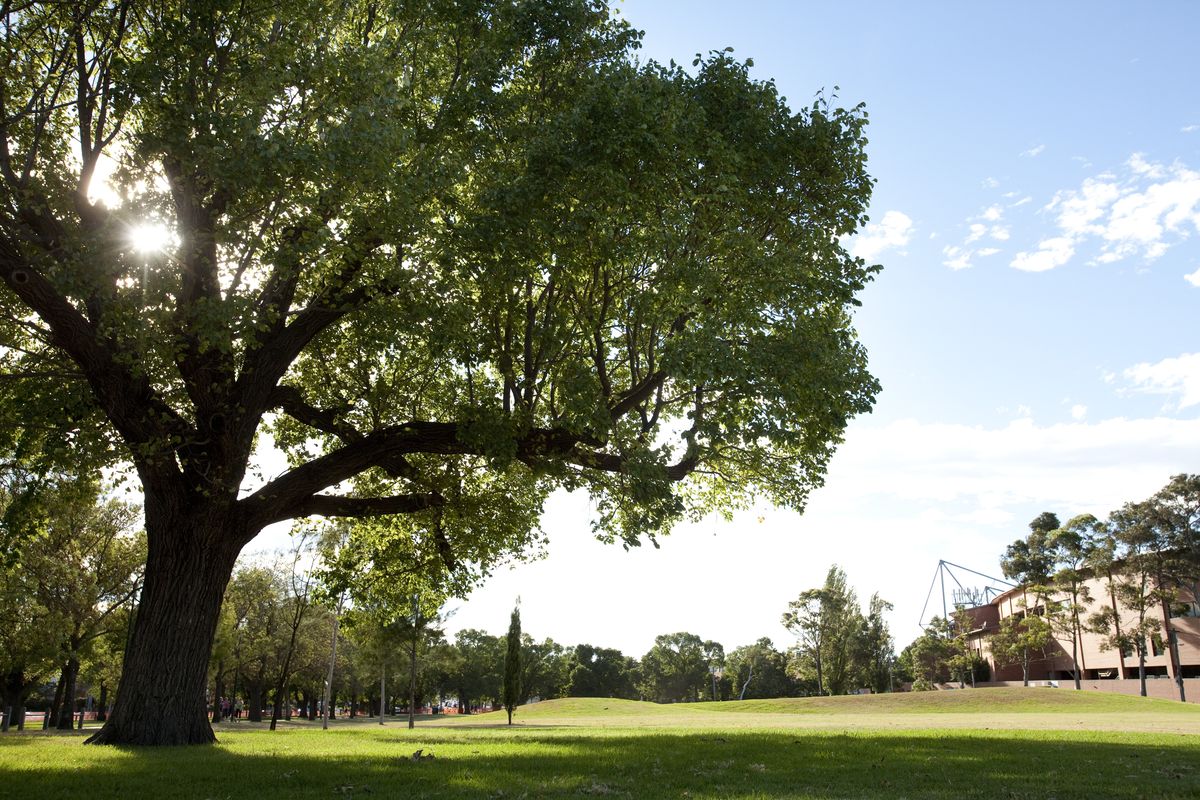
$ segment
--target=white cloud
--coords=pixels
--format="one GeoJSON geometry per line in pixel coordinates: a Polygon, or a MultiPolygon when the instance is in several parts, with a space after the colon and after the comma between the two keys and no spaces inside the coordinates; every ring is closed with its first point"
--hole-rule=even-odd
{"type": "Polygon", "coordinates": [[[1027,195],[1018,200],[1010,204],[1009,208],[1016,208],[1027,204],[1032,202],[1032,197],[1027,195]]]}
{"type": "Polygon", "coordinates": [[[1134,153],[1126,164],[1136,173],[1154,178],[1160,178],[1164,176],[1165,172],[1162,165],[1147,161],[1142,153],[1134,153]]]}
{"type": "Polygon", "coordinates": [[[1172,167],[1168,178],[1166,172],[1142,171],[1137,173],[1156,179],[1166,177],[1140,191],[1129,192],[1113,203],[1108,220],[1101,233],[1105,243],[1105,253],[1110,254],[1116,259],[1135,254],[1139,249],[1148,260],[1161,256],[1169,244],[1163,239],[1168,232],[1186,236],[1189,228],[1200,231],[1200,173],[1177,165],[1172,167]]]}
{"type": "Polygon", "coordinates": [[[875,259],[886,250],[902,248],[910,241],[913,231],[912,219],[900,211],[888,210],[879,223],[869,223],[855,239],[850,250],[852,255],[870,261],[875,259]]]}
{"type": "Polygon", "coordinates": [[[1179,162],[1167,165],[1149,161],[1141,153],[1134,153],[1125,164],[1124,174],[1103,173],[1084,180],[1078,188],[1058,192],[1044,210],[1057,213],[1056,222],[1061,235],[1047,238],[1046,242],[1055,242],[1060,255],[1072,251],[1063,259],[1038,252],[1015,260],[1013,266],[1026,269],[1031,264],[1042,269],[1049,269],[1066,263],[1077,248],[1093,238],[1100,247],[1090,263],[1106,264],[1137,256],[1147,263],[1160,258],[1177,242],[1200,230],[1200,173],[1179,162]]]}
{"type": "Polygon", "coordinates": [[[1181,410],[1196,405],[1200,405],[1200,353],[1186,353],[1177,357],[1164,359],[1155,363],[1142,362],[1124,370],[1123,375],[1133,386],[1133,390],[1144,393],[1164,395],[1176,399],[1177,408],[1181,410]]]}
{"type": "Polygon", "coordinates": [[[1120,197],[1121,191],[1116,183],[1086,179],[1078,191],[1059,192],[1048,206],[1047,210],[1059,210],[1058,225],[1063,232],[1072,236],[1080,236],[1091,233],[1103,233],[1103,226],[1095,224],[1108,210],[1112,203],[1120,197]]]}
{"type": "Polygon", "coordinates": [[[986,189],[993,189],[999,187],[1000,183],[993,177],[987,177],[981,182],[981,186],[986,189]]]}
{"type": "Polygon", "coordinates": [[[971,260],[975,255],[984,256],[993,255],[999,251],[992,247],[983,248],[977,251],[967,246],[981,240],[986,236],[998,241],[1006,241],[1010,236],[1008,227],[1000,223],[1004,213],[1004,207],[998,204],[992,204],[976,215],[967,219],[968,231],[960,246],[948,245],[943,248],[944,265],[954,270],[960,270],[972,266],[971,260]]]}
{"type": "Polygon", "coordinates": [[[1194,272],[1184,276],[1184,279],[1193,286],[1200,287],[1200,269],[1198,269],[1194,272]]]}
{"type": "Polygon", "coordinates": [[[1020,154],[1023,157],[1035,157],[1041,154],[1045,150],[1046,146],[1044,144],[1040,144],[1030,149],[1025,151],[1020,154]]]}
{"type": "Polygon", "coordinates": [[[1073,419],[1080,421],[1085,420],[1088,411],[1087,406],[1082,404],[1076,404],[1072,406],[1070,413],[1073,419]]]}
{"type": "Polygon", "coordinates": [[[1115,418],[1096,422],[1077,421],[1039,426],[1031,417],[1023,417],[996,428],[903,420],[878,428],[855,426],[837,453],[825,491],[838,495],[839,505],[850,508],[874,496],[935,503],[965,502],[968,507],[1006,508],[1025,503],[1045,503],[1048,508],[1060,508],[1068,516],[1085,511],[1103,514],[1127,501],[1140,499],[1158,489],[1171,474],[1191,468],[1200,445],[1200,419],[1186,420],[1161,417],[1142,419],[1115,418]]]}
{"type": "Polygon", "coordinates": [[[1050,270],[1067,263],[1074,254],[1073,240],[1067,237],[1056,237],[1039,241],[1038,250],[1031,253],[1022,251],[1018,253],[1010,263],[1012,267],[1023,271],[1038,272],[1050,270]]]}
{"type": "Polygon", "coordinates": [[[1200,130],[1200,125],[1193,124],[1182,127],[1180,130],[1184,133],[1191,133],[1200,130]]]}
{"type": "Polygon", "coordinates": [[[971,266],[970,260],[973,254],[972,250],[952,245],[948,245],[943,248],[943,255],[947,257],[943,262],[943,264],[953,270],[960,270],[968,268],[971,266]]]}

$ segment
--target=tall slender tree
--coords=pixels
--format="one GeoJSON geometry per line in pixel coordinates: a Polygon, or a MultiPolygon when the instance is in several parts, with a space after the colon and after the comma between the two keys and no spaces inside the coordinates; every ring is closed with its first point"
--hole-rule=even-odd
{"type": "Polygon", "coordinates": [[[520,605],[519,597],[512,611],[506,638],[506,649],[504,667],[503,705],[507,713],[508,724],[512,726],[512,716],[521,699],[522,689],[522,654],[520,605]]]}
{"type": "Polygon", "coordinates": [[[1084,625],[1083,614],[1092,601],[1091,593],[1087,582],[1090,575],[1087,567],[1090,562],[1098,540],[1103,534],[1103,524],[1092,515],[1088,514],[1074,517],[1064,526],[1050,534],[1049,544],[1056,556],[1056,571],[1052,577],[1052,586],[1066,598],[1061,604],[1062,613],[1053,620],[1060,632],[1070,634],[1073,680],[1076,691],[1081,689],[1081,672],[1079,662],[1079,648],[1084,625]]]}
{"type": "Polygon", "coordinates": [[[798,655],[800,669],[814,671],[819,694],[845,694],[854,678],[855,655],[863,619],[854,590],[849,587],[845,573],[834,564],[828,572],[823,587],[802,592],[797,600],[791,602],[782,619],[783,625],[799,637],[798,655]]]}

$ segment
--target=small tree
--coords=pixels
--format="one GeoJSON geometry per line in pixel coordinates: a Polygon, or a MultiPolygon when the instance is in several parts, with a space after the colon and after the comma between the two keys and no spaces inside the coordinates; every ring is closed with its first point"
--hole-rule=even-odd
{"type": "Polygon", "coordinates": [[[513,609],[510,619],[510,624],[506,638],[506,653],[504,667],[503,705],[507,713],[508,724],[512,726],[512,716],[521,698],[521,681],[522,675],[521,652],[521,626],[519,604],[519,598],[513,609]]]}
{"type": "Polygon", "coordinates": [[[901,655],[903,665],[913,677],[913,691],[932,690],[936,683],[949,677],[949,665],[955,653],[951,628],[948,620],[941,617],[932,617],[922,635],[912,642],[901,655]]]}
{"type": "Polygon", "coordinates": [[[1044,649],[1053,636],[1050,625],[1043,617],[1033,614],[1026,614],[1022,616],[1012,615],[1001,620],[999,630],[992,636],[990,644],[998,664],[1003,665],[1018,663],[1022,666],[1024,686],[1029,686],[1029,670],[1031,662],[1038,653],[1044,654],[1044,649]]]}

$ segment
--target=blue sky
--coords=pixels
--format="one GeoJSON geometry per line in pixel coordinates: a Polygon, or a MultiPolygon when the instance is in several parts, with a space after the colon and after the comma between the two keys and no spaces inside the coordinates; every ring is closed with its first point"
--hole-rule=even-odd
{"type": "Polygon", "coordinates": [[[619,13],[646,32],[642,57],[690,64],[694,53],[731,46],[739,58],[753,57],[757,77],[774,79],[796,109],[837,84],[843,104],[867,103],[870,170],[877,180],[869,227],[849,246],[886,269],[864,296],[857,325],[883,389],[874,414],[854,421],[821,489],[804,515],[762,506],[733,520],[680,527],[656,549],[625,551],[589,539],[587,498],[555,496],[543,523],[550,540],[547,558],[499,572],[456,611],[449,628],[479,627],[502,634],[515,596],[521,595],[525,630],[536,637],[617,647],[639,657],[660,633],[687,630],[733,647],[769,635],[782,647],[792,642],[777,622],[789,599],[821,582],[831,563],[842,565],[863,601],[875,590],[896,605],[890,621],[899,649],[912,638],[939,557],[996,575],[999,555],[1040,511],[1103,514],[1155,491],[1175,472],[1200,472],[1200,96],[1195,84],[1194,35],[1200,28],[1200,4],[1154,3],[1151,10],[1120,3],[836,3],[625,0],[619,13]]]}

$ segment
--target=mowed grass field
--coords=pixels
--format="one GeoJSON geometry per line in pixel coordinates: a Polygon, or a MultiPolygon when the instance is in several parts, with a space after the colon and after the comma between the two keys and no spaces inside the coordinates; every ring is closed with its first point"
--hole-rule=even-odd
{"type": "Polygon", "coordinates": [[[984,689],[958,692],[659,706],[625,701],[586,699],[555,700],[519,709],[513,728],[504,725],[504,713],[426,719],[412,732],[398,719],[382,727],[372,721],[338,722],[327,732],[310,723],[293,723],[274,733],[244,724],[218,726],[219,744],[211,747],[148,749],[83,747],[81,735],[33,734],[0,736],[0,798],[308,798],[497,798],[576,797],[691,798],[1200,798],[1200,707],[1132,697],[1048,689],[984,689]]]}

